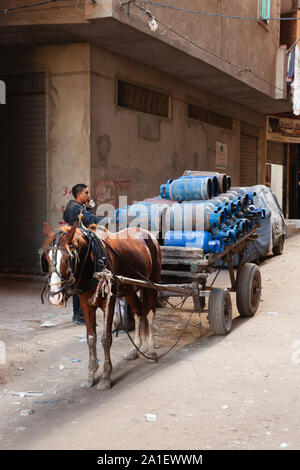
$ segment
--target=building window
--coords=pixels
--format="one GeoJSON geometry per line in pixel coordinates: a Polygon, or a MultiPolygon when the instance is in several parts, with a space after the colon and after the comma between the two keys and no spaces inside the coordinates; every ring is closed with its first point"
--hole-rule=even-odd
{"type": "Polygon", "coordinates": [[[266,21],[270,18],[271,4],[271,0],[260,0],[260,10],[259,15],[260,13],[260,18],[266,21]]]}
{"type": "Polygon", "coordinates": [[[167,118],[169,117],[169,95],[147,88],[127,82],[122,80],[118,80],[118,105],[126,108],[145,113],[167,118]]]}
{"type": "Polygon", "coordinates": [[[217,127],[221,127],[227,129],[232,129],[233,119],[229,117],[204,109],[196,105],[189,103],[188,106],[188,116],[189,118],[204,122],[217,127]]]}

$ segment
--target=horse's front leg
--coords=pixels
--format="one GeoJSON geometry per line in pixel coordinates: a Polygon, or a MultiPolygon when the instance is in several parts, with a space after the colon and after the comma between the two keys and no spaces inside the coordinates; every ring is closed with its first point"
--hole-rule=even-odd
{"type": "Polygon", "coordinates": [[[106,308],[102,308],[104,313],[104,325],[103,334],[101,339],[102,345],[104,352],[104,358],[103,373],[96,389],[100,391],[105,391],[111,388],[112,384],[110,376],[111,376],[112,366],[110,354],[110,350],[112,342],[112,325],[114,313],[115,305],[115,296],[110,298],[108,306],[107,313],[105,313],[106,308]]]}
{"type": "Polygon", "coordinates": [[[83,312],[86,324],[86,329],[87,341],[89,353],[88,379],[81,384],[82,387],[92,387],[95,382],[95,374],[99,367],[97,360],[97,350],[96,345],[97,341],[96,328],[96,308],[88,304],[88,300],[91,294],[84,294],[79,296],[81,308],[83,312]]]}

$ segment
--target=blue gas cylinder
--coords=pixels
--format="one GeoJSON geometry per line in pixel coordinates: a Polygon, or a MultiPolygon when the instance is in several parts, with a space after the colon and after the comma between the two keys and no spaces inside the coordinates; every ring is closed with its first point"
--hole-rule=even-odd
{"type": "Polygon", "coordinates": [[[161,231],[162,218],[162,214],[168,209],[169,205],[162,202],[161,204],[154,204],[147,202],[142,201],[134,204],[125,208],[117,210],[116,219],[122,227],[139,227],[150,231],[154,233],[161,231]]]}
{"type": "Polygon", "coordinates": [[[190,247],[203,249],[205,253],[216,252],[224,252],[224,241],[221,237],[217,240],[214,240],[209,232],[203,231],[168,231],[165,235],[164,245],[169,246],[190,247]]]}
{"type": "MultiPolygon", "coordinates": [[[[218,178],[216,175],[185,175],[178,177],[177,180],[185,179],[190,180],[188,179],[206,178],[210,178],[212,182],[212,195],[213,197],[217,196],[220,192],[220,188],[218,178]]],[[[166,183],[174,181],[172,180],[170,180],[166,183]]]]}
{"type": "Polygon", "coordinates": [[[236,229],[235,227],[229,227],[224,224],[222,224],[217,228],[213,228],[212,233],[213,239],[217,240],[222,239],[224,243],[226,246],[236,242],[237,238],[237,234],[236,229]]]}
{"type": "Polygon", "coordinates": [[[193,201],[180,204],[175,204],[167,208],[165,215],[165,222],[167,230],[184,231],[210,231],[221,223],[225,221],[225,215],[224,210],[217,208],[208,201],[207,204],[193,201]]]}
{"type": "Polygon", "coordinates": [[[198,178],[180,178],[172,181],[166,184],[160,185],[160,194],[162,198],[167,199],[171,199],[178,202],[196,200],[207,200],[212,198],[213,192],[213,185],[211,177],[200,177],[198,178]]]}
{"type": "Polygon", "coordinates": [[[227,198],[221,196],[220,198],[219,196],[214,198],[211,201],[215,206],[223,210],[224,210],[226,217],[231,217],[234,213],[236,207],[234,203],[231,199],[227,198]]]}

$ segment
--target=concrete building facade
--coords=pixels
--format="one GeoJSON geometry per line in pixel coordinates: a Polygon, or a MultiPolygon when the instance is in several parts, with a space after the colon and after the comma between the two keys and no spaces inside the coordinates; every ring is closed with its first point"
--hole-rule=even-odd
{"type": "MultiPolygon", "coordinates": [[[[0,184],[9,185],[17,213],[25,214],[22,201],[26,198],[43,201],[34,213],[27,216],[27,257],[20,247],[13,262],[8,256],[3,256],[0,271],[38,271],[38,256],[32,253],[42,239],[40,225],[46,219],[54,228],[62,222],[62,213],[74,184],[82,181],[90,186],[96,203],[111,203],[117,206],[119,195],[126,195],[129,202],[158,194],[160,185],[170,178],[181,175],[185,169],[217,170],[217,147],[220,143],[227,150],[226,172],[231,175],[234,185],[264,183],[266,156],[266,115],[290,110],[286,94],[284,45],[280,45],[280,22],[268,21],[261,16],[262,1],[226,2],[219,0],[201,2],[201,13],[261,18],[257,20],[244,20],[172,10],[165,6],[182,7],[182,1],[163,1],[165,7],[155,6],[149,2],[126,2],[115,0],[50,2],[38,8],[18,9],[25,2],[0,0],[0,77],[7,85],[6,105],[0,108],[2,153],[7,169],[0,184]],[[15,190],[13,183],[17,165],[22,169],[18,184],[22,189],[22,195],[15,190]],[[155,21],[158,27],[155,32],[150,30],[149,21],[155,21]],[[31,145],[37,137],[37,124],[40,132],[40,144],[31,145]],[[25,163],[26,150],[32,156],[25,163]]],[[[272,17],[280,17],[282,5],[280,0],[272,0],[268,14],[272,17]]],[[[199,10],[199,1],[184,2],[188,10],[199,10]]],[[[5,223],[10,227],[13,220],[11,212],[7,210],[5,223]]],[[[12,244],[20,246],[20,240],[11,233],[12,244]]]]}

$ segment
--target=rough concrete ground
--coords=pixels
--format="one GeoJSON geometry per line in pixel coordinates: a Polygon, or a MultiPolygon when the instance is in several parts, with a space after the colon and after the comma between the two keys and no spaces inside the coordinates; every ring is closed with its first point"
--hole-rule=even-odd
{"type": "MultiPolygon", "coordinates": [[[[112,352],[114,386],[109,392],[97,392],[96,388],[82,389],[80,385],[87,375],[88,350],[84,340],[86,328],[71,323],[71,304],[64,310],[56,310],[40,303],[41,284],[21,281],[0,282],[0,338],[6,345],[6,364],[0,366],[0,449],[254,449],[300,449],[299,393],[300,389],[300,234],[286,240],[284,255],[277,257],[269,257],[260,265],[263,283],[263,300],[256,315],[249,319],[241,319],[236,310],[235,297],[232,293],[234,319],[232,332],[226,337],[212,336],[204,313],[201,324],[196,313],[184,336],[175,349],[156,364],[141,358],[128,364],[122,357],[130,346],[128,338],[123,334],[113,341],[112,352]],[[19,396],[11,392],[38,392],[36,396],[19,396]],[[157,416],[155,421],[147,422],[144,416],[149,413],[157,416]],[[51,321],[56,326],[40,327],[46,321],[51,321]],[[22,410],[31,410],[33,414],[22,416],[22,410]]],[[[155,323],[158,354],[164,353],[175,341],[189,317],[187,313],[165,309],[158,312],[155,323]]],[[[217,286],[229,287],[229,274],[223,271],[217,280],[217,286]]],[[[101,371],[103,355],[99,340],[98,353],[101,371]]],[[[100,338],[102,319],[98,314],[98,333],[100,338]]]]}

